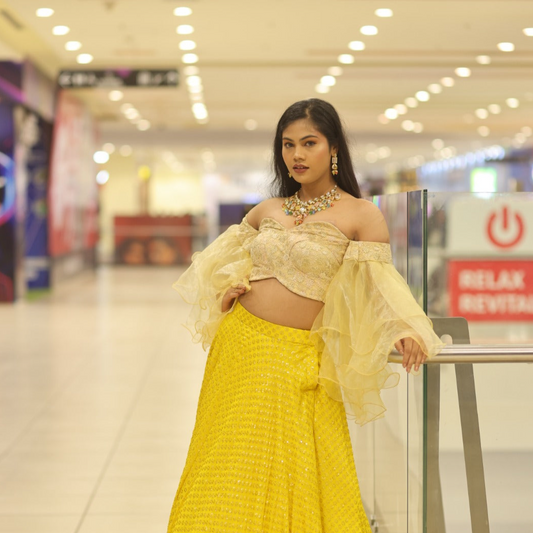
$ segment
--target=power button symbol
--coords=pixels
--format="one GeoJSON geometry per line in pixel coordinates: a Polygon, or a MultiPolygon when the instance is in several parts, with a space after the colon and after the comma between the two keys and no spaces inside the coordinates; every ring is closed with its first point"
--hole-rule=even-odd
{"type": "Polygon", "coordinates": [[[487,226],[487,233],[490,241],[499,248],[506,249],[511,248],[519,243],[523,238],[525,231],[524,221],[521,215],[517,212],[512,212],[508,206],[503,206],[500,210],[492,213],[489,218],[487,226]]]}

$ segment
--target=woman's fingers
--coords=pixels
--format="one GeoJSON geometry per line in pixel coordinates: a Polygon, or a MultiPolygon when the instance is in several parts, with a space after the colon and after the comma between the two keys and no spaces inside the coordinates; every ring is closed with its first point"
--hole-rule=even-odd
{"type": "Polygon", "coordinates": [[[246,287],[243,285],[239,285],[230,288],[225,294],[222,300],[222,312],[226,312],[230,309],[234,299],[238,297],[246,292],[246,287]]]}
{"type": "Polygon", "coordinates": [[[410,372],[413,367],[415,371],[419,370],[420,365],[424,363],[427,357],[420,347],[418,343],[414,340],[410,338],[405,338],[407,339],[402,339],[404,349],[403,360],[403,365],[407,372],[410,372]]]}

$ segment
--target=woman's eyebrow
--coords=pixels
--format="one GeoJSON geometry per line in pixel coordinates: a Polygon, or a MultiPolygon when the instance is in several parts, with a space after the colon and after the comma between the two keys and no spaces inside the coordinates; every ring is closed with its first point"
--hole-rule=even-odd
{"type": "MultiPolygon", "coordinates": [[[[318,136],[311,134],[306,136],[305,136],[300,139],[300,141],[302,141],[308,138],[315,137],[313,138],[318,138],[318,136]]],[[[283,137],[283,141],[284,140],[292,141],[292,139],[288,137],[283,137]]]]}

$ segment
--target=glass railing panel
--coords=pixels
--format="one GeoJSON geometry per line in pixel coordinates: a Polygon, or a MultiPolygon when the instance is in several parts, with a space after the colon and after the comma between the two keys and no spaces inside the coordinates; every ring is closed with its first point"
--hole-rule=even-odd
{"type": "MultiPolygon", "coordinates": [[[[410,523],[421,525],[421,498],[422,462],[420,458],[422,446],[420,421],[423,420],[423,377],[407,376],[401,365],[392,365],[394,371],[399,372],[401,377],[399,387],[383,391],[382,397],[387,409],[385,417],[361,428],[351,424],[352,437],[363,499],[368,514],[376,519],[380,532],[404,533],[421,530],[408,527],[410,523]],[[414,417],[413,427],[409,429],[409,417],[414,417]],[[413,452],[409,447],[414,444],[413,452]]],[[[423,279],[424,207],[424,194],[420,191],[413,193],[404,193],[374,197],[373,201],[384,215],[389,228],[392,253],[395,266],[412,287],[414,296],[422,303],[424,291],[423,279]]]]}
{"type": "MultiPolygon", "coordinates": [[[[533,365],[523,363],[477,364],[473,366],[487,501],[490,533],[529,533],[533,530],[533,426],[530,422],[533,409],[533,395],[530,390],[533,379],[533,365]]],[[[440,471],[446,532],[467,533],[472,532],[467,483],[455,369],[453,365],[441,365],[440,452],[440,471]]],[[[475,473],[476,481],[484,473],[475,473]]]]}

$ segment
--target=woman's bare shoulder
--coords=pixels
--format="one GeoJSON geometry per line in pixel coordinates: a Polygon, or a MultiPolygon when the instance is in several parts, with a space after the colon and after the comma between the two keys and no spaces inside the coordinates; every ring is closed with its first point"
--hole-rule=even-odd
{"type": "Polygon", "coordinates": [[[388,243],[389,241],[389,234],[387,225],[384,217],[380,209],[370,201],[362,198],[356,198],[347,194],[346,203],[349,223],[357,240],[388,243]]]}
{"type": "Polygon", "coordinates": [[[283,201],[283,198],[273,197],[275,198],[270,198],[263,201],[258,204],[249,211],[246,217],[249,224],[256,229],[258,229],[262,219],[269,215],[274,209],[280,208],[283,201]]]}

